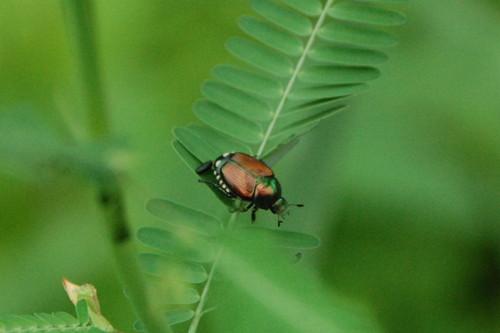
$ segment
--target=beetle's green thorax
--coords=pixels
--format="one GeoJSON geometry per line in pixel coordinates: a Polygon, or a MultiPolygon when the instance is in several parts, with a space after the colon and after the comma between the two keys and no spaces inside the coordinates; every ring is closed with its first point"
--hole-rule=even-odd
{"type": "Polygon", "coordinates": [[[258,179],[263,188],[265,188],[269,191],[268,193],[273,195],[277,195],[277,198],[281,197],[281,186],[277,179],[273,177],[263,177],[258,179]]]}
{"type": "Polygon", "coordinates": [[[279,183],[276,178],[272,177],[263,177],[258,179],[254,194],[254,201],[257,206],[263,209],[270,209],[281,196],[281,187],[279,183]]]}

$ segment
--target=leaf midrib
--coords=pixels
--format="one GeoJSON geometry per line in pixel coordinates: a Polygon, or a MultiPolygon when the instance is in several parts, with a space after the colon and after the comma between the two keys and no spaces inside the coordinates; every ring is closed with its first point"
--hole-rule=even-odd
{"type": "Polygon", "coordinates": [[[301,70],[306,60],[306,58],[316,38],[319,29],[323,23],[329,9],[333,4],[335,0],[328,0],[323,9],[311,33],[311,35],[305,46],[304,51],[298,61],[295,67],[291,77],[275,110],[273,116],[262,141],[257,152],[256,157],[260,158],[264,151],[270,138],[278,119],[280,115],[283,110],[287,100],[301,70]]]}

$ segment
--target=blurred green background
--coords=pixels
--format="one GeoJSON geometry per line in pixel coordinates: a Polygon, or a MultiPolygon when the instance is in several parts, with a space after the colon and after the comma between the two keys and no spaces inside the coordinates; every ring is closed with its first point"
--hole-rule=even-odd
{"type": "MultiPolygon", "coordinates": [[[[408,24],[394,30],[401,42],[389,51],[390,61],[382,67],[383,75],[368,92],[352,98],[349,109],[322,123],[274,168],[289,200],[305,203],[306,208],[294,211],[285,224],[288,229],[312,233],[323,239],[321,248],[305,253],[304,264],[315,270],[327,286],[372,308],[382,326],[389,332],[500,332],[500,4],[494,0],[425,0],[406,3],[396,7],[408,15],[408,24]]],[[[246,1],[195,1],[109,0],[97,2],[99,43],[106,92],[114,133],[130,145],[133,157],[124,164],[128,212],[134,227],[153,224],[154,219],[145,212],[144,203],[152,197],[172,198],[180,202],[192,201],[194,205],[219,204],[197,182],[170,147],[172,128],[195,120],[190,107],[200,96],[199,87],[215,64],[231,61],[222,44],[228,37],[238,34],[236,19],[249,11],[246,1]]],[[[103,311],[119,328],[129,332],[133,318],[116,279],[100,211],[96,207],[93,187],[84,180],[56,174],[44,175],[30,179],[5,164],[0,169],[0,315],[73,310],[60,284],[63,275],[76,283],[91,282],[97,287],[103,311]]],[[[86,124],[78,93],[77,75],[71,56],[59,1],[1,0],[0,5],[0,112],[28,108],[63,133],[63,116],[77,133],[84,133],[86,124]]],[[[274,217],[261,213],[258,223],[272,223],[274,217]]]]}

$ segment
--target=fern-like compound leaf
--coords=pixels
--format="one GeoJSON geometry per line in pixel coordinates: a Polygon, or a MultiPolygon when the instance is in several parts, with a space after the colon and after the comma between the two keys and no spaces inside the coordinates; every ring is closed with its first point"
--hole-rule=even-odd
{"type": "MultiPolygon", "coordinates": [[[[139,257],[145,272],[155,279],[153,287],[164,303],[169,304],[171,308],[175,310],[175,305],[184,305],[197,303],[197,310],[198,316],[203,311],[206,298],[206,291],[200,295],[197,291],[185,284],[204,284],[204,290],[208,290],[214,275],[214,267],[218,263],[226,241],[235,244],[253,244],[258,248],[269,246],[285,249],[309,249],[319,246],[319,239],[309,234],[294,232],[288,232],[256,226],[238,228],[233,233],[231,227],[222,228],[219,220],[211,215],[168,200],[154,199],[147,203],[147,210],[157,217],[167,222],[166,229],[151,227],[140,228],[137,235],[140,242],[160,253],[142,253],[139,257]]],[[[192,317],[185,316],[187,321],[192,317]]]]}
{"type": "MultiPolygon", "coordinates": [[[[220,135],[227,136],[250,148],[250,152],[258,157],[268,156],[270,151],[283,142],[306,133],[306,127],[297,128],[293,131],[285,114],[299,105],[350,96],[366,89],[366,83],[379,77],[380,72],[377,66],[386,61],[388,57],[378,49],[395,44],[396,40],[392,35],[379,27],[395,26],[405,23],[405,16],[399,12],[376,6],[375,2],[399,2],[395,1],[343,1],[338,3],[332,0],[321,1],[317,0],[250,0],[250,6],[257,15],[244,15],[237,23],[247,37],[233,37],[226,42],[226,49],[244,64],[216,66],[212,72],[214,78],[203,85],[202,92],[205,99],[194,104],[194,112],[201,121],[220,135]]],[[[212,145],[213,135],[208,139],[201,134],[179,130],[174,133],[182,146],[202,161],[212,159],[225,151],[243,151],[237,144],[215,153],[216,146],[212,145]]],[[[297,119],[297,124],[311,124],[313,117],[303,112],[303,120],[297,119]]]]}
{"type": "Polygon", "coordinates": [[[65,312],[56,312],[51,314],[45,313],[37,313],[34,315],[23,315],[19,316],[13,315],[4,316],[0,317],[0,333],[33,333],[37,332],[58,333],[65,333],[69,332],[76,333],[87,333],[91,332],[95,333],[112,332],[91,325],[83,324],[75,317],[65,312]]]}
{"type": "MultiPolygon", "coordinates": [[[[203,124],[192,124],[174,130],[174,149],[191,170],[196,170],[202,163],[213,160],[224,152],[242,152],[261,158],[272,164],[297,144],[298,138],[347,105],[345,98],[366,90],[369,82],[380,76],[379,65],[388,60],[380,49],[394,44],[397,40],[384,29],[404,23],[405,17],[398,12],[377,6],[376,2],[398,2],[398,0],[342,1],[324,0],[250,0],[250,6],[256,14],[243,16],[237,23],[246,36],[230,38],[224,46],[236,58],[237,64],[219,65],[212,70],[213,78],[204,83],[201,90],[204,98],[194,104],[194,113],[203,124]]],[[[226,266],[223,253],[227,250],[228,257],[240,257],[231,251],[244,243],[245,249],[272,244],[273,249],[309,249],[319,246],[319,240],[311,235],[279,229],[273,229],[252,225],[240,227],[236,223],[236,214],[232,214],[227,225],[207,214],[168,200],[154,199],[146,205],[150,213],[166,222],[165,229],[141,228],[138,233],[139,240],[159,253],[141,255],[146,271],[160,278],[164,275],[173,275],[169,270],[174,266],[180,280],[203,284],[203,291],[198,294],[194,288],[184,296],[178,296],[179,303],[198,302],[195,311],[183,308],[170,313],[185,321],[192,318],[191,329],[195,330],[205,309],[209,289],[220,261],[227,273],[233,268],[226,266]]],[[[234,209],[234,202],[214,187],[209,187],[223,202],[234,209]]],[[[327,319],[324,323],[325,331],[333,331],[331,323],[327,319]]],[[[176,297],[171,294],[169,303],[175,303],[176,297]]],[[[207,175],[208,179],[215,181],[215,177],[207,175]]],[[[248,274],[253,274],[253,269],[247,269],[248,274]]],[[[283,304],[290,298],[283,297],[283,304]]]]}

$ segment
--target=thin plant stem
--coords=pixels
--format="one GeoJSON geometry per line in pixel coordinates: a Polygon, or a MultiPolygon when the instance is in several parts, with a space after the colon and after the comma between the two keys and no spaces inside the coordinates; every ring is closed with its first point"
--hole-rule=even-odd
{"type": "Polygon", "coordinates": [[[259,158],[263,154],[269,140],[273,132],[275,126],[280,115],[283,110],[290,93],[296,82],[298,76],[306,60],[308,54],[316,38],[318,32],[325,19],[328,10],[333,4],[334,0],[328,0],[324,7],[324,8],[313,29],[311,36],[307,42],[303,52],[296,65],[293,72],[292,76],[288,82],[284,92],[274,112],[273,117],[267,129],[264,137],[261,143],[257,152],[256,157],[259,158]]]}
{"type": "MultiPolygon", "coordinates": [[[[113,170],[108,168],[105,172],[107,176],[96,179],[98,195],[98,204],[103,213],[109,232],[109,240],[114,254],[117,272],[120,280],[128,295],[129,300],[137,316],[142,322],[147,332],[154,333],[168,333],[172,332],[164,317],[160,312],[154,297],[150,297],[137,257],[137,252],[133,243],[127,217],[125,212],[124,193],[118,177],[113,170]]],[[[62,0],[65,11],[69,33],[69,39],[73,47],[79,72],[82,94],[89,125],[89,135],[91,140],[97,141],[111,136],[106,109],[104,91],[102,87],[95,42],[93,15],[94,1],[90,0],[62,0]]]]}
{"type": "Polygon", "coordinates": [[[104,94],[101,81],[97,58],[93,18],[93,0],[62,0],[66,12],[68,27],[71,37],[70,42],[74,44],[77,67],[79,74],[84,106],[88,119],[87,120],[90,132],[91,139],[100,139],[110,134],[106,110],[104,94]]]}
{"type": "Polygon", "coordinates": [[[154,333],[168,333],[172,332],[166,321],[165,317],[158,310],[160,307],[151,291],[147,289],[144,279],[137,257],[137,250],[131,239],[126,216],[123,195],[118,181],[113,181],[113,176],[110,176],[111,181],[100,188],[99,195],[99,202],[105,217],[111,240],[111,244],[115,260],[115,266],[120,281],[137,316],[142,322],[147,332],[154,333]]]}
{"type": "Polygon", "coordinates": [[[204,308],[207,301],[210,288],[217,268],[224,250],[226,240],[233,230],[236,220],[238,213],[234,211],[231,215],[227,226],[225,235],[221,241],[214,260],[212,265],[206,282],[201,295],[200,300],[197,307],[188,331],[188,333],[196,333],[199,323],[204,312],[204,308]]]}

